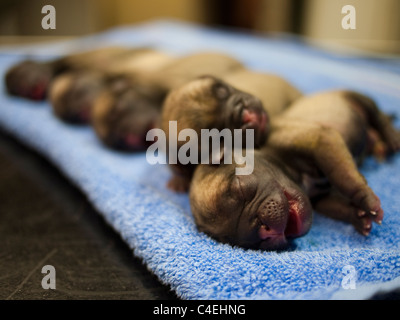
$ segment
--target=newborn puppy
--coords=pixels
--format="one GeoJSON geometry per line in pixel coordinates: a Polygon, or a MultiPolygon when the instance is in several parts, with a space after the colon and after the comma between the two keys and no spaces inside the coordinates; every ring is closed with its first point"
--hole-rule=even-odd
{"type": "Polygon", "coordinates": [[[55,115],[60,119],[69,123],[82,124],[86,124],[90,123],[92,105],[96,98],[104,88],[105,83],[104,76],[102,73],[94,71],[76,71],[74,72],[69,72],[59,76],[55,79],[50,87],[49,94],[49,99],[55,115]]]}
{"type": "Polygon", "coordinates": [[[312,217],[312,208],[309,200],[295,180],[288,174],[278,158],[264,154],[259,150],[249,150],[248,153],[254,152],[254,169],[252,174],[247,176],[235,175],[235,171],[238,166],[233,159],[232,164],[210,165],[199,164],[195,169],[189,192],[191,210],[199,231],[204,232],[218,241],[245,248],[255,249],[272,250],[284,249],[289,243],[289,239],[299,237],[306,234],[311,227],[312,217]]]}
{"type": "Polygon", "coordinates": [[[120,79],[116,78],[111,80],[106,89],[102,91],[99,95],[95,97],[91,111],[91,117],[92,125],[98,138],[107,146],[113,149],[124,151],[141,151],[146,149],[150,144],[146,139],[146,135],[149,130],[154,128],[159,127],[160,107],[163,97],[157,87],[153,86],[146,88],[144,86],[134,87],[128,84],[125,79],[120,79]]]}
{"type": "Polygon", "coordinates": [[[160,126],[160,118],[161,109],[165,97],[170,90],[188,81],[205,73],[221,76],[237,70],[244,67],[238,61],[228,56],[217,53],[196,53],[176,59],[172,62],[157,70],[141,73],[126,73],[111,77],[105,90],[97,97],[93,110],[92,124],[99,138],[108,146],[116,149],[131,150],[144,150],[149,144],[146,140],[147,130],[160,126]]]}
{"type": "Polygon", "coordinates": [[[358,232],[367,236],[371,230],[373,222],[380,224],[383,218],[383,211],[379,200],[358,170],[354,160],[360,160],[361,156],[379,151],[377,156],[387,155],[400,150],[400,133],[394,129],[388,116],[380,112],[372,100],[355,92],[342,91],[324,93],[302,98],[297,101],[280,116],[271,120],[271,128],[266,145],[260,150],[253,151],[255,156],[255,166],[252,175],[235,175],[236,164],[215,166],[211,165],[200,165],[196,168],[190,188],[190,199],[192,211],[199,229],[220,241],[247,248],[270,250],[282,249],[286,247],[289,239],[299,237],[307,233],[311,225],[313,208],[320,213],[352,224],[358,232]]]}
{"type": "Polygon", "coordinates": [[[95,101],[102,91],[111,86],[126,74],[128,74],[132,77],[137,76],[139,77],[141,73],[153,72],[173,61],[173,58],[163,53],[148,49],[136,49],[119,55],[115,59],[111,59],[106,66],[102,66],[102,68],[95,68],[71,71],[59,76],[55,79],[50,87],[50,101],[55,114],[62,120],[72,123],[81,123],[85,124],[90,122],[91,110],[95,101]]]}
{"type": "Polygon", "coordinates": [[[17,64],[9,69],[5,76],[5,82],[7,90],[10,94],[34,100],[42,100],[46,98],[47,92],[50,84],[56,76],[66,72],[74,70],[101,69],[106,68],[110,61],[116,59],[133,50],[141,51],[146,49],[132,49],[116,47],[109,47],[66,56],[55,60],[42,62],[38,61],[27,60],[17,64]]]}
{"type": "MultiPolygon", "coordinates": [[[[253,72],[242,68],[223,76],[223,80],[212,76],[205,76],[189,82],[171,92],[165,101],[162,112],[162,128],[167,135],[167,141],[169,141],[169,121],[177,121],[178,131],[188,128],[195,130],[200,137],[201,129],[210,129],[215,128],[219,130],[227,128],[231,130],[236,129],[254,129],[255,147],[259,147],[263,145],[268,134],[269,122],[269,116],[273,117],[281,112],[294,101],[301,97],[301,93],[284,79],[274,75],[253,72]]],[[[176,191],[187,191],[194,166],[182,164],[170,165],[174,177],[168,182],[168,187],[176,191]]],[[[177,140],[177,150],[186,142],[177,140]]],[[[242,136],[243,145],[246,137],[242,136]]]]}

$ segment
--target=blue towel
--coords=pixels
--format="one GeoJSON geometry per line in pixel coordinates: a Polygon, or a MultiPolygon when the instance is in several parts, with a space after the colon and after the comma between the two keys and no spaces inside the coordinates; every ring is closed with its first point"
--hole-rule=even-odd
{"type": "MultiPolygon", "coordinates": [[[[98,140],[90,127],[68,126],[54,117],[47,102],[37,103],[6,95],[2,82],[0,101],[0,126],[26,144],[36,149],[56,166],[80,189],[85,193],[95,208],[126,242],[132,250],[163,283],[169,285],[179,297],[186,299],[365,299],[380,291],[394,290],[400,287],[400,195],[400,154],[387,162],[380,164],[369,158],[361,169],[371,186],[382,200],[385,216],[382,226],[375,226],[369,237],[364,237],[356,233],[352,226],[315,215],[313,226],[307,235],[296,240],[294,250],[279,253],[245,250],[218,243],[196,229],[186,194],[176,194],[166,189],[165,185],[171,174],[166,164],[153,166],[146,162],[145,153],[123,154],[106,149],[98,140]]],[[[394,59],[389,63],[332,54],[314,49],[291,37],[275,38],[214,30],[192,25],[169,21],[157,21],[141,25],[114,29],[104,33],[76,40],[53,44],[3,48],[0,52],[0,77],[12,64],[30,55],[38,59],[44,59],[81,49],[110,45],[150,46],[177,55],[208,49],[229,53],[242,61],[250,68],[261,71],[277,73],[286,78],[306,93],[328,89],[347,88],[366,93],[375,99],[384,111],[400,115],[400,60],[394,59]]]]}

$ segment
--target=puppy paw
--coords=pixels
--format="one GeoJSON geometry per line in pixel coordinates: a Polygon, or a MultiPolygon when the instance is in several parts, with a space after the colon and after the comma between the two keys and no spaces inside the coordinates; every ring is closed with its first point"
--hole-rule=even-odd
{"type": "Polygon", "coordinates": [[[400,131],[395,128],[392,124],[390,120],[384,127],[382,130],[381,134],[382,138],[382,142],[386,150],[386,156],[397,152],[400,151],[400,131]]]}
{"type": "Polygon", "coordinates": [[[366,211],[358,210],[357,214],[353,220],[353,225],[356,230],[356,231],[365,236],[369,235],[372,229],[373,219],[374,219],[374,215],[370,213],[368,213],[364,212],[366,211]]]}
{"type": "Polygon", "coordinates": [[[388,135],[386,143],[390,152],[395,153],[400,151],[400,131],[397,130],[393,128],[393,129],[390,135],[388,135]]]}
{"type": "Polygon", "coordinates": [[[368,221],[367,217],[368,218],[375,223],[381,224],[383,219],[384,213],[379,199],[371,189],[368,187],[358,191],[352,198],[352,202],[358,209],[358,217],[368,221]]]}
{"type": "Polygon", "coordinates": [[[46,64],[27,60],[16,65],[9,70],[6,75],[5,80],[8,92],[11,94],[34,100],[41,100],[45,99],[48,87],[52,76],[50,67],[46,64]]]}

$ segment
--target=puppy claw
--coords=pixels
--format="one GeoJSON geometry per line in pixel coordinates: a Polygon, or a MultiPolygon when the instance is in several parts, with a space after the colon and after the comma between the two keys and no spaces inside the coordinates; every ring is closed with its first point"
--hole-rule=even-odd
{"type": "MultiPolygon", "coordinates": [[[[370,233],[372,229],[373,225],[373,221],[372,217],[364,212],[364,215],[360,217],[361,216],[357,216],[353,221],[353,225],[355,228],[357,232],[364,236],[368,236],[370,233]]],[[[362,210],[358,210],[357,213],[358,213],[362,210]]]]}

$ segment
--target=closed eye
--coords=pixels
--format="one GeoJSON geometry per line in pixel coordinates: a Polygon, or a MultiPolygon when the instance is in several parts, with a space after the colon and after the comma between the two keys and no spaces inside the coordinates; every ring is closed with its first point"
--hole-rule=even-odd
{"type": "Polygon", "coordinates": [[[230,96],[230,92],[229,88],[226,85],[219,83],[214,87],[214,93],[217,99],[220,100],[225,100],[230,96]]]}

